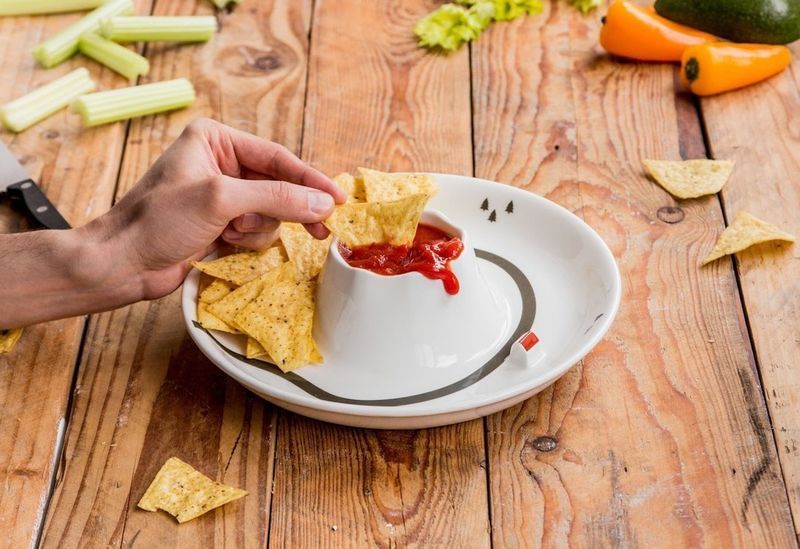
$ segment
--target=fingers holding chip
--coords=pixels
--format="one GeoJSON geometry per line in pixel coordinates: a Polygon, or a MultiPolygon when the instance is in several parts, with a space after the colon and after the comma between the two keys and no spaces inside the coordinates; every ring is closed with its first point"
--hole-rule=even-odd
{"type": "Polygon", "coordinates": [[[213,260],[193,262],[193,266],[212,279],[204,282],[198,297],[197,320],[205,329],[245,335],[246,357],[271,362],[286,371],[325,360],[312,336],[315,313],[315,289],[334,237],[349,245],[380,243],[407,244],[413,240],[422,213],[430,197],[438,191],[434,179],[426,174],[394,174],[361,168],[358,175],[340,174],[333,179],[348,196],[348,202],[337,206],[321,228],[334,234],[318,234],[307,226],[285,222],[281,224],[279,241],[264,251],[232,253],[213,260]]]}

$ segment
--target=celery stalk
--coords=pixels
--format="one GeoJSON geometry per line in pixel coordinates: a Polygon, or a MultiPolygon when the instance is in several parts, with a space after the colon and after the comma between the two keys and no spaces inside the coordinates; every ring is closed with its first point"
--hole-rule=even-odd
{"type": "Polygon", "coordinates": [[[71,104],[71,110],[79,114],[85,126],[93,126],[186,107],[192,104],[195,98],[195,92],[191,83],[185,77],[179,79],[99,92],[81,96],[71,104]]]}
{"type": "Polygon", "coordinates": [[[94,90],[95,84],[85,68],[79,68],[62,77],[46,84],[27,94],[0,107],[0,120],[10,131],[19,132],[65,107],[71,102],[80,96],[94,90]]]}
{"type": "Polygon", "coordinates": [[[32,15],[54,13],[61,13],[75,11],[80,11],[94,9],[102,4],[107,0],[0,0],[0,16],[19,15],[32,15]]]}
{"type": "Polygon", "coordinates": [[[106,39],[94,33],[88,33],[81,36],[79,43],[80,52],[117,72],[130,80],[135,80],[138,76],[147,74],[149,70],[149,64],[146,58],[116,43],[106,39]]]}
{"type": "Polygon", "coordinates": [[[131,0],[109,0],[81,19],[37,46],[33,52],[34,57],[43,67],[48,68],[57,65],[77,52],[80,35],[97,30],[103,20],[113,16],[132,13],[134,8],[131,0]]]}
{"type": "Polygon", "coordinates": [[[101,29],[103,36],[116,42],[155,41],[174,42],[203,42],[209,40],[217,29],[217,19],[212,16],[132,16],[128,17],[114,17],[102,22],[101,29]]]}

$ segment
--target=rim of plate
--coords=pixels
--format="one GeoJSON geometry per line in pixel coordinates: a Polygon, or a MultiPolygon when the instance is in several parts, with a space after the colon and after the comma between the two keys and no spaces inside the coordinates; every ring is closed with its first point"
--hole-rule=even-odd
{"type": "MultiPolygon", "coordinates": [[[[312,396],[284,390],[263,382],[243,369],[231,364],[237,360],[226,354],[210,336],[193,325],[196,315],[193,311],[196,303],[199,272],[193,269],[185,281],[194,280],[195,290],[190,294],[184,281],[181,300],[184,321],[190,336],[206,356],[218,367],[243,385],[258,387],[257,391],[300,407],[354,416],[387,417],[410,417],[449,414],[482,408],[508,400],[539,387],[545,387],[559,378],[588,354],[603,338],[611,327],[618,311],[621,299],[621,277],[618,265],[609,247],[593,228],[569,210],[542,196],[510,185],[476,177],[430,172],[423,172],[438,178],[452,178],[469,180],[471,184],[502,186],[504,191],[537,202],[539,206],[553,210],[583,233],[599,247],[604,265],[613,275],[613,286],[610,291],[611,308],[598,322],[599,326],[594,335],[564,359],[549,366],[545,372],[531,377],[524,382],[492,392],[481,398],[452,405],[437,403],[437,399],[423,403],[389,407],[335,403],[318,399],[312,396]]],[[[248,364],[241,363],[248,368],[256,368],[248,364]]]]}

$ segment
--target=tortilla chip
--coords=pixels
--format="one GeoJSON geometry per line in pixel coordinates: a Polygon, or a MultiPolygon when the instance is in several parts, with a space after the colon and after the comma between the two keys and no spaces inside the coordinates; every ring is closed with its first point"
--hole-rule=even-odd
{"type": "Polygon", "coordinates": [[[320,363],[324,361],[324,357],[318,347],[315,341],[312,336],[309,341],[310,345],[309,356],[309,363],[316,364],[320,363]]]}
{"type": "Polygon", "coordinates": [[[349,247],[388,242],[395,245],[410,244],[413,240],[420,217],[430,196],[423,194],[416,194],[399,200],[389,202],[349,203],[337,206],[332,214],[324,223],[330,231],[349,247]]]}
{"type": "Polygon", "coordinates": [[[416,194],[424,194],[432,196],[438,192],[438,188],[432,176],[426,174],[408,173],[386,173],[362,167],[358,168],[359,174],[363,179],[367,202],[383,202],[396,200],[416,194]]]}
{"type": "Polygon", "coordinates": [[[198,296],[212,283],[217,279],[200,271],[198,281],[198,296]]]}
{"type": "MultiPolygon", "coordinates": [[[[221,299],[208,305],[208,311],[222,321],[235,329],[240,329],[235,320],[236,316],[245,306],[256,298],[260,293],[266,277],[278,269],[274,269],[256,279],[244,284],[221,299]]],[[[284,265],[290,265],[285,262],[284,265]]]]}
{"type": "Polygon", "coordinates": [[[198,298],[199,302],[209,304],[218,301],[236,289],[236,285],[222,279],[213,279],[199,294],[198,298]]]}
{"type": "Polygon", "coordinates": [[[360,177],[357,178],[346,172],[340,174],[333,178],[337,184],[348,196],[348,202],[366,202],[366,192],[364,186],[364,180],[360,177]]]}
{"type": "Polygon", "coordinates": [[[9,353],[14,347],[22,335],[23,329],[19,327],[18,329],[0,330],[0,354],[9,353]]]}
{"type": "Polygon", "coordinates": [[[214,481],[207,477],[176,457],[172,457],[165,462],[138,503],[139,508],[151,512],[161,509],[176,517],[179,523],[184,523],[218,507],[247,495],[246,491],[214,481]]]}
{"type": "Polygon", "coordinates": [[[247,305],[235,318],[236,324],[257,341],[274,360],[275,364],[285,372],[322,359],[313,340],[312,333],[314,310],[314,286],[311,281],[303,280],[290,262],[264,276],[263,289],[256,299],[247,305]]]}
{"type": "Polygon", "coordinates": [[[261,344],[253,338],[248,336],[246,344],[246,358],[260,359],[269,362],[273,362],[271,358],[261,344]]]}
{"type": "Polygon", "coordinates": [[[241,333],[240,331],[222,320],[208,310],[209,304],[202,302],[198,302],[197,307],[197,322],[203,327],[209,330],[215,330],[235,334],[241,333]]]}
{"type": "Polygon", "coordinates": [[[231,333],[241,333],[237,329],[225,322],[209,311],[209,305],[222,299],[236,289],[236,286],[226,280],[212,278],[205,274],[202,274],[203,279],[207,277],[211,280],[199,294],[197,306],[197,320],[200,325],[207,329],[231,333]]]}
{"type": "Polygon", "coordinates": [[[681,161],[647,160],[642,161],[646,170],[651,177],[669,193],[678,198],[693,198],[718,193],[728,180],[732,172],[734,165],[734,161],[701,159],[681,161]]]}
{"type": "Polygon", "coordinates": [[[287,252],[290,262],[294,264],[298,272],[303,278],[310,279],[316,277],[321,270],[326,259],[332,238],[332,235],[323,240],[319,240],[310,235],[306,229],[300,224],[294,223],[283,223],[281,227],[281,239],[287,252]]]}
{"type": "Polygon", "coordinates": [[[782,231],[776,227],[759,219],[744,211],[740,211],[732,223],[722,232],[713,250],[703,262],[704,265],[726,255],[737,253],[755,244],[776,240],[795,242],[795,236],[782,231]]]}
{"type": "Polygon", "coordinates": [[[228,281],[240,286],[275,268],[287,260],[284,251],[281,246],[274,246],[262,252],[242,252],[222,257],[209,261],[192,262],[193,266],[199,270],[214,277],[228,281]]]}

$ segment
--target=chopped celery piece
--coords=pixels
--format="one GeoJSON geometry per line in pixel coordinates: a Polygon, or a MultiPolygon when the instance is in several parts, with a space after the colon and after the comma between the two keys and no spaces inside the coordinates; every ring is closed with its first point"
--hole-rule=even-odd
{"type": "Polygon", "coordinates": [[[132,13],[134,8],[131,0],[110,0],[81,19],[37,46],[33,52],[34,57],[43,67],[48,68],[57,65],[77,52],[80,35],[97,30],[103,20],[113,16],[132,13]]]}
{"type": "Polygon", "coordinates": [[[67,12],[88,10],[93,9],[103,4],[106,0],[0,0],[0,16],[19,15],[30,15],[67,12]]]}
{"type": "Polygon", "coordinates": [[[154,41],[177,42],[201,42],[209,40],[217,29],[217,19],[212,16],[132,16],[128,17],[113,17],[103,22],[101,26],[101,32],[107,39],[117,42],[154,41]]]}
{"type": "Polygon", "coordinates": [[[237,4],[241,1],[239,0],[211,0],[211,1],[216,7],[220,9],[224,9],[227,5],[231,3],[237,4]]]}
{"type": "Polygon", "coordinates": [[[0,107],[0,120],[10,131],[19,132],[65,107],[78,97],[95,89],[95,84],[85,68],[79,68],[62,77],[46,84],[27,94],[0,107]]]}
{"type": "Polygon", "coordinates": [[[71,104],[71,110],[79,114],[85,126],[93,126],[186,107],[192,104],[195,99],[195,92],[191,83],[187,79],[182,78],[173,80],[99,92],[81,96],[71,104]]]}
{"type": "Polygon", "coordinates": [[[120,45],[104,38],[94,33],[86,33],[79,39],[79,50],[85,55],[112,69],[130,80],[134,80],[138,76],[147,74],[149,70],[149,63],[143,56],[120,45]]]}

